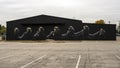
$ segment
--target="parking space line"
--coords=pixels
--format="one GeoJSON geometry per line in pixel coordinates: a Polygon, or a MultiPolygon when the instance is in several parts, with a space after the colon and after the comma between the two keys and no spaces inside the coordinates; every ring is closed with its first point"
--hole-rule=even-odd
{"type": "Polygon", "coordinates": [[[0,60],[7,58],[14,56],[15,55],[10,55],[8,56],[7,56],[0,58],[0,60]]]}
{"type": "Polygon", "coordinates": [[[37,61],[45,57],[47,55],[44,55],[40,57],[35,60],[31,61],[31,62],[24,65],[19,68],[24,68],[37,61]]]}
{"type": "Polygon", "coordinates": [[[79,57],[75,68],[78,68],[79,67],[80,59],[81,59],[81,55],[79,55],[79,57]]]}

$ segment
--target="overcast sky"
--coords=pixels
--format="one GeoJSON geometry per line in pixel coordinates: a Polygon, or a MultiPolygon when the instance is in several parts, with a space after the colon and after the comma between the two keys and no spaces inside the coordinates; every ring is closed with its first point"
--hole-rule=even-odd
{"type": "Polygon", "coordinates": [[[120,0],[0,0],[0,24],[6,25],[6,21],[14,20],[28,17],[39,15],[43,14],[56,16],[70,18],[82,20],[84,22],[90,23],[94,23],[96,20],[101,19],[105,20],[106,23],[108,23],[108,21],[111,21],[112,24],[117,24],[120,20],[120,0]]]}

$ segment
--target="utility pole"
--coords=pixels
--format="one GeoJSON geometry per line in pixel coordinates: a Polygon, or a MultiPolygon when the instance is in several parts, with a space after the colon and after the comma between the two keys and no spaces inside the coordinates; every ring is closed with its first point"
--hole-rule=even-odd
{"type": "Polygon", "coordinates": [[[109,24],[112,22],[108,21],[109,24]]]}
{"type": "Polygon", "coordinates": [[[1,29],[1,23],[0,25],[0,31],[1,29]]]}
{"type": "Polygon", "coordinates": [[[0,25],[0,36],[1,34],[1,23],[0,25]]]}
{"type": "Polygon", "coordinates": [[[118,29],[118,33],[120,33],[120,20],[119,22],[118,29]]]}

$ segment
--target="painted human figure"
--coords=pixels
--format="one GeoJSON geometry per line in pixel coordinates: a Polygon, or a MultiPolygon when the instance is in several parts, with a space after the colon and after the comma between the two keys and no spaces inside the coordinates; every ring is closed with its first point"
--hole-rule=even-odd
{"type": "Polygon", "coordinates": [[[89,28],[86,24],[83,28],[84,33],[83,31],[84,35],[82,36],[85,38],[83,39],[88,39],[89,35],[89,28]]]}
{"type": "Polygon", "coordinates": [[[20,33],[20,31],[18,27],[15,27],[14,30],[14,38],[16,39],[20,39],[18,37],[20,33]]]}
{"type": "Polygon", "coordinates": [[[104,39],[105,37],[105,35],[106,31],[102,28],[100,28],[100,30],[92,34],[89,34],[90,37],[94,39],[104,39]]]}
{"type": "Polygon", "coordinates": [[[19,33],[19,29],[20,28],[16,27],[14,29],[14,34],[18,34],[19,33]]]}
{"type": "Polygon", "coordinates": [[[67,29],[66,33],[62,34],[62,36],[68,38],[68,39],[72,39],[74,36],[74,34],[75,30],[73,26],[69,26],[68,31],[67,29]]]}
{"type": "Polygon", "coordinates": [[[105,35],[106,31],[102,28],[100,28],[99,33],[99,39],[105,39],[105,35]]]}
{"type": "Polygon", "coordinates": [[[25,32],[20,36],[19,37],[20,40],[21,38],[26,37],[23,39],[27,39],[30,38],[30,33],[32,33],[32,28],[31,27],[27,27],[25,32]]]}
{"type": "Polygon", "coordinates": [[[60,34],[60,30],[58,26],[55,26],[53,30],[53,31],[50,32],[47,36],[47,38],[59,39],[61,35],[60,34]]]}
{"type": "Polygon", "coordinates": [[[104,35],[106,31],[102,28],[100,28],[99,35],[99,36],[103,36],[104,35]]]}
{"type": "Polygon", "coordinates": [[[45,31],[44,33],[45,29],[41,26],[40,26],[34,35],[34,39],[37,40],[45,39],[45,31]]]}
{"type": "Polygon", "coordinates": [[[89,35],[89,27],[86,25],[84,25],[82,30],[75,33],[73,34],[76,36],[77,36],[81,39],[88,39],[89,35]]]}

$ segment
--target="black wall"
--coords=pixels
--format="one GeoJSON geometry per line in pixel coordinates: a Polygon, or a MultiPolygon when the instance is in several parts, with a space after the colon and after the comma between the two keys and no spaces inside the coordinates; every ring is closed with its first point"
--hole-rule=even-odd
{"type": "MultiPolygon", "coordinates": [[[[88,25],[90,28],[90,34],[94,34],[96,32],[100,30],[100,28],[104,29],[105,30],[105,34],[104,38],[99,38],[97,37],[90,40],[116,40],[116,25],[114,24],[94,24],[84,23],[84,25],[88,25]]],[[[89,40],[89,39],[88,38],[88,40],[89,40]]]]}
{"type": "Polygon", "coordinates": [[[47,39],[64,40],[116,40],[116,34],[115,29],[116,31],[116,25],[104,24],[100,25],[96,24],[82,23],[82,21],[78,20],[69,19],[57,17],[42,15],[40,16],[39,16],[28,18],[17,20],[7,22],[7,40],[43,40],[47,39]],[[54,31],[54,27],[56,26],[59,27],[59,31],[58,31],[57,35],[52,34],[55,36],[46,37],[50,34],[50,32],[54,31]],[[39,34],[41,36],[34,37],[35,34],[40,26],[41,26],[45,29],[39,34]],[[97,36],[100,34],[95,35],[95,33],[99,31],[101,28],[105,31],[104,36],[105,37],[101,36],[97,36]],[[85,26],[87,25],[89,28],[89,33],[85,34],[86,30],[83,29],[84,25],[85,26]],[[75,29],[70,31],[73,31],[71,32],[67,29],[71,26],[75,29]],[[80,32],[79,35],[76,35],[77,32],[80,32]],[[26,28],[28,28],[29,31],[27,32],[26,28]],[[67,36],[67,32],[70,32],[68,35],[67,36]],[[24,33],[24,37],[23,35],[24,33]]]}

